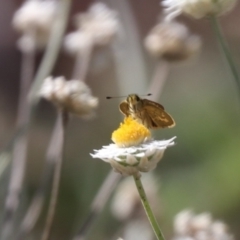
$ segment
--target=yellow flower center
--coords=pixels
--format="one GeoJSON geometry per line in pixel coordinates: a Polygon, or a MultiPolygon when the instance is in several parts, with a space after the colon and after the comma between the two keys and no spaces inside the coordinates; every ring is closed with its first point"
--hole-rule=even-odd
{"type": "Polygon", "coordinates": [[[151,134],[149,130],[143,125],[139,123],[132,118],[130,117],[126,117],[128,118],[125,118],[123,123],[120,123],[120,127],[112,133],[112,140],[117,146],[122,147],[136,146],[150,139],[151,138],[151,134]]]}

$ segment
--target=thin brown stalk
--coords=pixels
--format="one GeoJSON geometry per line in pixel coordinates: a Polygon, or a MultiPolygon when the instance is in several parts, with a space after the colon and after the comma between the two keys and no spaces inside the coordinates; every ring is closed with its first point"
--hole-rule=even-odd
{"type": "Polygon", "coordinates": [[[169,73],[170,67],[169,63],[165,61],[160,61],[162,62],[158,62],[152,78],[152,80],[149,87],[148,93],[150,93],[152,94],[150,98],[155,101],[157,101],[162,92],[166,81],[169,73]]]}
{"type": "MultiPolygon", "coordinates": [[[[27,149],[27,134],[25,133],[20,136],[17,141],[14,142],[13,150],[12,165],[9,184],[8,191],[5,203],[5,207],[3,217],[1,236],[3,240],[8,238],[12,234],[12,230],[14,222],[14,216],[19,204],[20,199],[20,195],[22,188],[25,170],[27,149]]],[[[30,107],[28,102],[26,98],[28,92],[33,78],[35,59],[35,52],[34,50],[25,52],[22,53],[22,62],[20,82],[20,89],[18,110],[17,117],[17,122],[16,124],[17,128],[28,123],[30,118],[30,107]]]]}
{"type": "Polygon", "coordinates": [[[105,179],[99,190],[96,195],[92,202],[90,211],[88,215],[83,223],[80,228],[77,235],[74,238],[74,240],[84,240],[89,232],[90,229],[95,222],[102,211],[108,200],[111,194],[120,180],[121,179],[121,175],[117,173],[116,173],[112,170],[105,179]]]}
{"type": "Polygon", "coordinates": [[[59,189],[60,180],[61,174],[61,170],[64,153],[65,138],[66,134],[66,129],[68,121],[68,113],[64,111],[59,114],[61,114],[59,118],[61,119],[61,128],[59,128],[59,140],[61,144],[59,144],[60,148],[60,151],[56,152],[55,150],[53,154],[57,154],[56,158],[55,159],[57,160],[55,166],[53,176],[52,191],[51,189],[50,201],[48,209],[47,217],[41,240],[48,240],[50,235],[51,230],[56,209],[57,202],[59,189]]]}

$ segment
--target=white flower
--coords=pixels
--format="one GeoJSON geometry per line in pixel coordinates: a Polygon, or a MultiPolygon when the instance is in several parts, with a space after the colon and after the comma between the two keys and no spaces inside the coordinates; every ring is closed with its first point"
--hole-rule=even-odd
{"type": "Polygon", "coordinates": [[[189,227],[193,218],[193,214],[192,211],[188,210],[183,210],[185,211],[182,211],[175,216],[174,223],[174,230],[176,234],[181,235],[186,235],[190,234],[189,229],[191,227],[189,227]]]}
{"type": "Polygon", "coordinates": [[[149,53],[155,57],[163,59],[170,62],[174,62],[188,59],[198,52],[201,47],[201,41],[200,37],[190,34],[190,33],[186,26],[177,22],[169,22],[163,21],[155,26],[150,32],[147,36],[145,40],[145,46],[149,53]]]}
{"type": "Polygon", "coordinates": [[[91,91],[87,85],[83,82],[78,80],[72,80],[68,81],[63,77],[51,78],[53,77],[49,77],[44,80],[44,82],[40,91],[40,96],[50,101],[51,101],[59,107],[64,109],[78,116],[86,118],[90,117],[94,115],[94,111],[98,105],[98,99],[91,96],[91,91]]]}
{"type": "Polygon", "coordinates": [[[172,240],[233,240],[233,237],[227,232],[227,228],[225,224],[219,221],[214,222],[211,216],[212,215],[208,213],[204,213],[197,215],[193,215],[195,214],[191,211],[189,210],[185,210],[176,215],[174,222],[174,226],[175,236],[172,240]]]}
{"type": "Polygon", "coordinates": [[[154,234],[150,225],[146,218],[135,218],[134,220],[128,221],[124,228],[122,232],[123,236],[125,239],[134,240],[150,240],[155,239],[154,234]]]}
{"type": "Polygon", "coordinates": [[[174,145],[174,140],[176,137],[170,138],[172,139],[161,141],[150,141],[146,143],[141,144],[137,146],[127,147],[125,148],[119,147],[115,144],[111,144],[107,146],[103,146],[103,148],[99,150],[95,150],[95,153],[90,155],[94,158],[99,158],[106,162],[110,163],[114,170],[124,175],[130,175],[139,174],[139,172],[147,172],[154,169],[162,157],[164,152],[167,147],[174,145]]]}
{"type": "Polygon", "coordinates": [[[117,17],[117,13],[114,11],[110,9],[103,3],[99,2],[94,4],[89,8],[88,12],[84,14],[80,14],[78,18],[78,24],[81,29],[91,35],[96,45],[104,46],[109,44],[114,38],[117,35],[119,27],[119,21],[117,17]]]}
{"type": "Polygon", "coordinates": [[[32,28],[35,28],[39,30],[48,29],[52,22],[54,18],[56,9],[56,2],[51,0],[39,1],[41,0],[29,0],[25,2],[24,3],[20,9],[18,9],[14,15],[13,22],[14,27],[20,31],[27,31],[32,28]]]}
{"type": "Polygon", "coordinates": [[[77,31],[70,34],[66,36],[64,45],[66,49],[70,53],[74,53],[75,51],[79,52],[83,51],[84,47],[89,47],[90,45],[97,46],[106,46],[110,44],[114,39],[117,35],[119,31],[119,22],[118,17],[116,12],[110,9],[103,3],[98,2],[92,5],[86,13],[79,14],[76,18],[77,31]]]}
{"type": "Polygon", "coordinates": [[[90,35],[85,32],[81,30],[79,30],[69,34],[65,37],[64,44],[64,46],[68,53],[69,53],[73,55],[80,53],[86,49],[91,47],[93,43],[92,44],[92,39],[90,35]]]}
{"type": "Polygon", "coordinates": [[[211,225],[212,221],[213,221],[210,213],[203,213],[198,215],[197,215],[193,218],[191,222],[191,226],[194,230],[195,231],[207,231],[208,229],[211,225]]]}
{"type": "MultiPolygon", "coordinates": [[[[27,0],[21,7],[21,8],[16,11],[13,18],[13,26],[20,32],[24,35],[29,35],[30,32],[32,37],[33,37],[38,47],[41,47],[45,45],[49,37],[49,34],[55,17],[57,4],[55,0],[27,0]]],[[[27,47],[26,39],[21,39],[20,46],[27,47]]]]}
{"type": "Polygon", "coordinates": [[[189,15],[195,18],[201,18],[206,17],[210,15],[220,15],[232,9],[237,1],[238,0],[163,0],[161,4],[165,7],[165,11],[167,14],[167,19],[171,20],[182,13],[188,14],[189,15]]]}

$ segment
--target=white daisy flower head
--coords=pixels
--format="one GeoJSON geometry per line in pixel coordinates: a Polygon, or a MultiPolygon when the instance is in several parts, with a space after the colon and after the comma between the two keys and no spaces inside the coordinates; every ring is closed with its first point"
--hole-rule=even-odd
{"type": "Polygon", "coordinates": [[[174,228],[175,236],[173,240],[209,240],[234,240],[233,236],[229,233],[225,224],[219,221],[214,221],[210,213],[204,213],[197,215],[196,215],[190,210],[184,210],[176,215],[174,222],[174,228]]]}
{"type": "Polygon", "coordinates": [[[231,10],[235,5],[237,1],[238,0],[162,0],[162,5],[165,9],[165,11],[167,15],[166,19],[171,20],[183,13],[192,16],[192,17],[197,19],[210,16],[212,15],[216,16],[221,15],[231,10]]]}
{"type": "Polygon", "coordinates": [[[174,145],[174,139],[177,137],[173,137],[172,139],[166,140],[161,141],[151,140],[145,143],[140,144],[136,146],[124,147],[120,147],[115,144],[111,144],[107,146],[103,146],[103,148],[99,150],[95,150],[95,153],[90,155],[94,158],[99,158],[108,163],[112,166],[115,171],[120,173],[125,176],[130,175],[140,175],[139,172],[147,172],[152,170],[156,168],[157,164],[161,159],[167,147],[174,145]]]}
{"type": "Polygon", "coordinates": [[[103,3],[98,2],[92,5],[86,13],[79,14],[76,18],[76,24],[79,29],[90,36],[91,36],[92,40],[96,46],[105,46],[111,43],[117,35],[118,33],[120,24],[118,18],[117,13],[109,8],[103,3]]]}
{"type": "MultiPolygon", "coordinates": [[[[36,42],[36,47],[42,47],[46,44],[49,37],[50,31],[56,15],[57,2],[53,0],[26,0],[23,4],[15,13],[13,19],[13,27],[24,35],[29,35],[29,32],[36,42]]],[[[20,45],[25,43],[22,38],[20,45]]]]}
{"type": "Polygon", "coordinates": [[[89,118],[94,116],[94,112],[98,104],[98,99],[92,96],[90,88],[83,82],[78,80],[72,80],[68,81],[63,77],[59,77],[55,78],[49,77],[44,80],[44,82],[40,91],[40,96],[54,103],[58,107],[64,109],[73,114],[83,118],[89,118]]]}
{"type": "Polygon", "coordinates": [[[145,47],[148,52],[153,56],[159,59],[163,59],[169,62],[178,62],[183,60],[187,60],[200,51],[201,47],[201,41],[200,37],[191,34],[186,26],[180,23],[172,21],[171,22],[163,21],[156,25],[150,32],[145,39],[145,47]]]}

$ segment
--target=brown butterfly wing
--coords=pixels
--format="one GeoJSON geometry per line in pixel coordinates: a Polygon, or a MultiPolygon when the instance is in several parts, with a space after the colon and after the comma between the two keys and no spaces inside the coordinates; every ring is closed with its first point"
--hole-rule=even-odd
{"type": "Polygon", "coordinates": [[[146,99],[144,99],[142,100],[144,105],[149,105],[154,106],[163,110],[164,110],[164,107],[160,104],[156,102],[146,99]]]}
{"type": "Polygon", "coordinates": [[[129,106],[127,102],[123,101],[121,104],[120,102],[119,109],[127,118],[130,114],[129,109],[129,106]]]}
{"type": "Polygon", "coordinates": [[[145,115],[147,115],[149,119],[148,120],[148,128],[166,128],[166,127],[170,128],[176,125],[172,117],[165,111],[163,106],[162,105],[155,102],[151,101],[147,99],[143,99],[145,115]]]}

